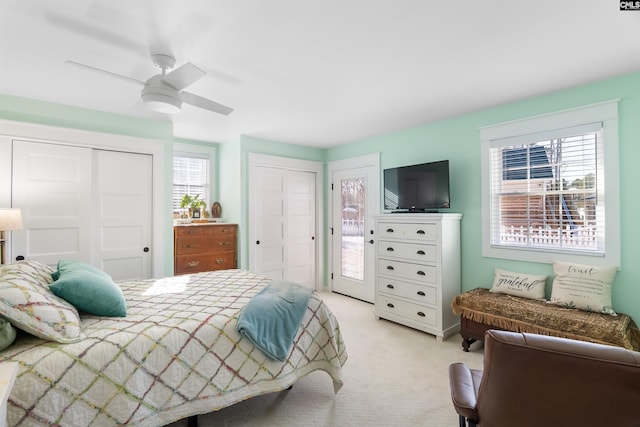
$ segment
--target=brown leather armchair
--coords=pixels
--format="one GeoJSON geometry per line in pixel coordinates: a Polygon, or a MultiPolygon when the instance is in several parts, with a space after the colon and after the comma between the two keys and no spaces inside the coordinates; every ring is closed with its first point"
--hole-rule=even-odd
{"type": "Polygon", "coordinates": [[[484,351],[484,371],[474,370],[461,363],[450,364],[449,375],[453,404],[460,418],[460,426],[498,427],[505,426],[531,427],[576,426],[584,427],[593,426],[639,427],[640,421],[640,353],[616,347],[541,335],[493,330],[485,332],[484,351]]]}

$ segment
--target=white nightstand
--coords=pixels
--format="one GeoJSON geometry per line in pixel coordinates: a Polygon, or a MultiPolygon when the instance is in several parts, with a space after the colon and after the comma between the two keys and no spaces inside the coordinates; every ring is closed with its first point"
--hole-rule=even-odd
{"type": "Polygon", "coordinates": [[[7,424],[7,401],[17,375],[19,366],[17,362],[0,363],[0,427],[5,427],[7,424]]]}

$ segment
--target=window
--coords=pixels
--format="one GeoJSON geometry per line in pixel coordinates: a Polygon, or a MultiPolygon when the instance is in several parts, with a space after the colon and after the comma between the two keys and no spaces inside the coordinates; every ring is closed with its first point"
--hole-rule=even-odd
{"type": "Polygon", "coordinates": [[[619,221],[617,165],[617,103],[605,103],[497,125],[481,129],[483,158],[483,252],[485,256],[544,262],[559,260],[597,264],[619,265],[619,221]]]}
{"type": "Polygon", "coordinates": [[[199,146],[183,144],[175,144],[173,160],[173,182],[172,205],[174,212],[181,210],[180,205],[182,197],[186,194],[193,196],[199,195],[207,203],[207,207],[211,207],[211,190],[212,186],[211,171],[212,162],[215,157],[215,149],[199,146]]]}

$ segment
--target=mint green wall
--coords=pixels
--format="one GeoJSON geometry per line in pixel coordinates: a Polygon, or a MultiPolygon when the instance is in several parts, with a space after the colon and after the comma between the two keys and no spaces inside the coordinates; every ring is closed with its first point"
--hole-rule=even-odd
{"type": "Polygon", "coordinates": [[[553,275],[551,265],[504,260],[483,257],[481,251],[481,225],[480,150],[479,127],[516,119],[619,98],[619,133],[621,197],[622,267],[615,279],[613,290],[613,304],[615,309],[631,315],[636,322],[640,322],[640,265],[638,258],[637,238],[640,234],[640,224],[637,220],[640,204],[637,187],[640,177],[640,169],[637,164],[640,155],[640,72],[626,75],[515,102],[437,122],[328,149],[326,159],[331,161],[380,151],[382,169],[393,166],[445,159],[450,159],[451,193],[451,212],[463,213],[462,228],[462,286],[465,291],[479,286],[490,287],[495,266],[518,271],[553,275]]]}
{"type": "MultiPolygon", "coordinates": [[[[247,248],[248,204],[248,152],[318,161],[332,161],[377,152],[381,152],[381,165],[382,169],[393,166],[444,159],[451,160],[451,182],[452,212],[463,212],[462,229],[462,271],[463,291],[479,286],[490,287],[494,266],[533,273],[552,274],[550,265],[484,258],[481,252],[480,147],[478,127],[613,99],[619,99],[620,129],[621,225],[622,233],[622,269],[618,272],[613,290],[613,305],[618,310],[629,314],[640,323],[640,265],[637,261],[636,237],[640,235],[640,223],[636,220],[640,207],[640,199],[637,195],[636,183],[640,181],[640,170],[637,166],[640,152],[640,73],[634,73],[515,102],[437,122],[323,150],[244,136],[239,140],[219,144],[217,188],[225,220],[240,223],[240,266],[246,268],[248,264],[247,248]]],[[[0,94],[0,118],[7,119],[173,141],[171,122],[146,120],[9,96],[0,94]]],[[[171,144],[167,144],[166,169],[171,170],[171,144]]],[[[172,265],[172,248],[168,248],[165,258],[167,265],[172,265]]],[[[166,191],[171,192],[171,173],[166,178],[166,191]]],[[[166,239],[170,239],[171,223],[168,219],[166,239]]]]}

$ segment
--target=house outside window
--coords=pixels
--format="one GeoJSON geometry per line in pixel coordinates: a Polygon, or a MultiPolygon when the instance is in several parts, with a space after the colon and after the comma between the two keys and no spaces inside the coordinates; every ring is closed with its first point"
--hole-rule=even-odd
{"type": "Polygon", "coordinates": [[[207,203],[207,207],[210,208],[213,198],[211,189],[213,188],[212,172],[215,159],[215,149],[202,146],[183,144],[175,144],[174,148],[173,165],[173,179],[172,206],[174,213],[182,213],[183,209],[179,208],[182,197],[186,194],[193,196],[197,195],[207,203]]]}
{"type": "Polygon", "coordinates": [[[610,102],[481,128],[482,150],[483,256],[541,262],[566,261],[602,265],[620,265],[619,245],[619,210],[617,102],[610,102]]]}

